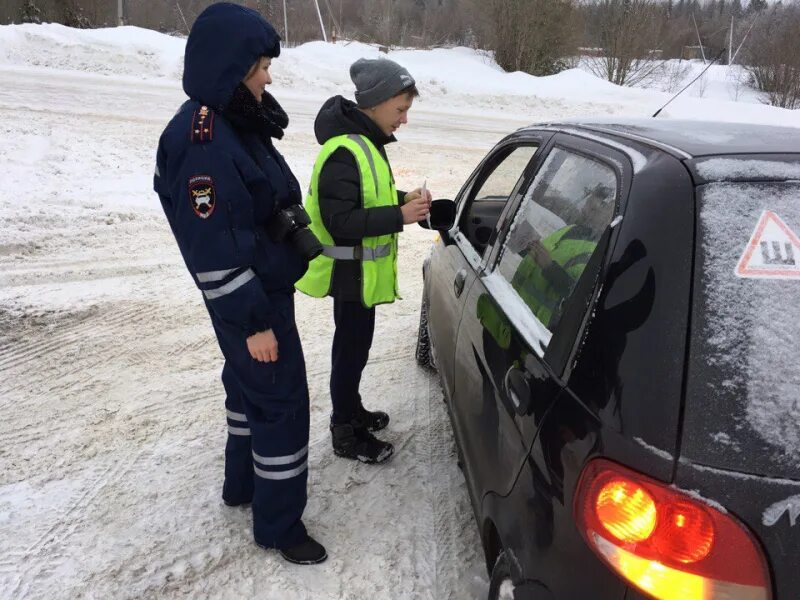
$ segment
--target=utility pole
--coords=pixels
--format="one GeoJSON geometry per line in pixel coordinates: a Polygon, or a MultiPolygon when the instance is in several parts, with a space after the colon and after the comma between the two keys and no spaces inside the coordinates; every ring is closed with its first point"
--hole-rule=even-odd
{"type": "Polygon", "coordinates": [[[321,14],[318,0],[314,0],[315,5],[319,20],[324,41],[326,42],[328,41],[327,36],[321,14]]]}
{"type": "Polygon", "coordinates": [[[732,60],[732,53],[733,39],[734,21],[734,17],[732,14],[731,19],[730,34],[728,48],[728,59],[727,63],[730,67],[732,60]]]}
{"type": "Polygon", "coordinates": [[[699,29],[697,25],[694,13],[692,13],[692,17],[696,31],[698,39],[698,43],[699,43],[704,64],[706,64],[706,59],[702,42],[699,32],[699,29]]]}
{"type": "Polygon", "coordinates": [[[735,61],[737,56],[739,52],[743,46],[753,27],[758,20],[759,14],[753,20],[744,37],[742,41],[735,52],[731,60],[735,61]]]}
{"type": "Polygon", "coordinates": [[[284,32],[285,42],[288,47],[289,44],[288,21],[288,16],[287,11],[286,0],[283,0],[284,25],[284,32]]]}
{"type": "Polygon", "coordinates": [[[187,35],[189,35],[190,31],[190,29],[186,20],[183,12],[179,2],[180,1],[176,0],[176,6],[179,15],[184,24],[185,30],[187,35]]]}
{"type": "Polygon", "coordinates": [[[123,26],[124,24],[123,3],[123,0],[118,0],[117,5],[118,26],[123,26]]]}

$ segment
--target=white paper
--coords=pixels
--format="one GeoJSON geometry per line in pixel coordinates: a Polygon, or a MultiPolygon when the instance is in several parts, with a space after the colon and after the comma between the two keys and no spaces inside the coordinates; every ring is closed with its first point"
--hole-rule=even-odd
{"type": "MultiPolygon", "coordinates": [[[[425,199],[427,195],[427,180],[425,180],[422,185],[421,190],[422,198],[425,199]]],[[[432,229],[431,224],[430,215],[430,211],[429,209],[426,219],[427,224],[429,229],[432,229]]]]}

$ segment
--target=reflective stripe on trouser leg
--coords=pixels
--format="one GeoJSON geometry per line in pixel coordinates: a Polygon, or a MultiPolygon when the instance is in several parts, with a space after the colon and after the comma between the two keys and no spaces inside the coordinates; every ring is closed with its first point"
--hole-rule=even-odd
{"type": "Polygon", "coordinates": [[[266,373],[274,375],[266,394],[255,397],[248,394],[246,403],[252,438],[252,460],[255,474],[254,479],[253,526],[255,540],[262,545],[286,548],[304,541],[307,535],[301,520],[307,497],[309,424],[309,402],[302,348],[296,328],[285,330],[278,327],[276,333],[279,343],[281,364],[264,365],[266,373]]]}
{"type": "MultiPolygon", "coordinates": [[[[257,542],[265,546],[290,547],[305,540],[306,534],[301,521],[307,498],[309,417],[307,393],[304,388],[295,406],[284,411],[263,411],[248,402],[253,451],[251,458],[254,469],[254,489],[253,516],[254,536],[257,542]]],[[[285,357],[282,349],[281,360],[285,357]]]]}
{"type": "Polygon", "coordinates": [[[226,392],[225,411],[228,435],[225,450],[225,478],[223,486],[223,499],[230,504],[240,504],[252,501],[254,489],[251,438],[251,434],[245,411],[242,391],[226,360],[222,374],[222,381],[226,392]]]}
{"type": "Polygon", "coordinates": [[[301,519],[307,502],[307,451],[309,431],[309,401],[302,347],[294,321],[292,295],[270,294],[270,302],[277,316],[272,327],[280,347],[280,359],[274,363],[264,363],[251,359],[241,330],[219,322],[215,323],[222,351],[227,359],[229,370],[242,392],[244,411],[230,409],[235,413],[244,412],[251,435],[242,439],[250,439],[251,451],[248,455],[254,488],[252,508],[254,537],[258,544],[268,547],[287,548],[307,540],[307,534],[301,519]]]}

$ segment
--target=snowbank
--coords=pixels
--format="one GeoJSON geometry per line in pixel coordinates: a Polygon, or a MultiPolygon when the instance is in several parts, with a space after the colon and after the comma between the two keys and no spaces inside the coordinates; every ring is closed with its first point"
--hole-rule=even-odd
{"type": "MultiPolygon", "coordinates": [[[[466,109],[482,112],[489,110],[521,116],[534,111],[536,99],[561,100],[585,106],[584,114],[622,114],[633,117],[650,116],[705,67],[700,61],[683,62],[680,66],[668,60],[665,71],[681,72],[668,85],[661,81],[651,83],[653,89],[620,87],[601,79],[582,69],[572,69],[550,77],[535,77],[521,72],[505,73],[487,53],[468,48],[422,50],[402,49],[383,54],[375,46],[357,42],[340,41],[335,44],[316,41],[283,50],[273,67],[276,89],[283,88],[321,99],[332,94],[350,94],[349,65],[359,58],[388,57],[406,66],[415,77],[422,94],[421,105],[449,110],[466,109]]],[[[0,26],[0,64],[12,68],[42,68],[86,72],[106,75],[180,81],[184,40],[141,28],[129,27],[89,30],[77,30],[54,24],[36,25],[0,26]]],[[[757,94],[743,85],[745,75],[740,67],[715,66],[662,113],[661,117],[780,124],[800,127],[800,111],[791,111],[762,105],[757,94]]]]}

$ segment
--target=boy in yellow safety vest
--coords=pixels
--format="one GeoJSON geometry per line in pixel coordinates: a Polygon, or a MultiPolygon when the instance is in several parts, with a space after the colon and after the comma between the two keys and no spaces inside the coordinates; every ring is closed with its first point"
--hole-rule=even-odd
{"type": "Polygon", "coordinates": [[[335,331],[333,339],[330,389],[332,401],[331,429],[334,452],[340,456],[368,463],[379,463],[388,459],[394,452],[393,445],[377,438],[372,433],[388,426],[389,417],[385,412],[365,410],[359,391],[361,376],[368,359],[374,331],[376,305],[393,302],[397,297],[397,236],[405,225],[425,220],[430,210],[431,194],[418,189],[408,193],[397,191],[384,146],[396,140],[393,134],[407,121],[407,114],[418,94],[414,80],[405,68],[388,59],[360,59],[351,66],[350,75],[356,87],[356,103],[339,96],[329,99],[322,107],[315,121],[315,134],[322,148],[315,165],[305,206],[312,220],[310,227],[324,246],[323,254],[312,261],[308,272],[296,285],[297,289],[315,297],[333,296],[335,331]]]}

